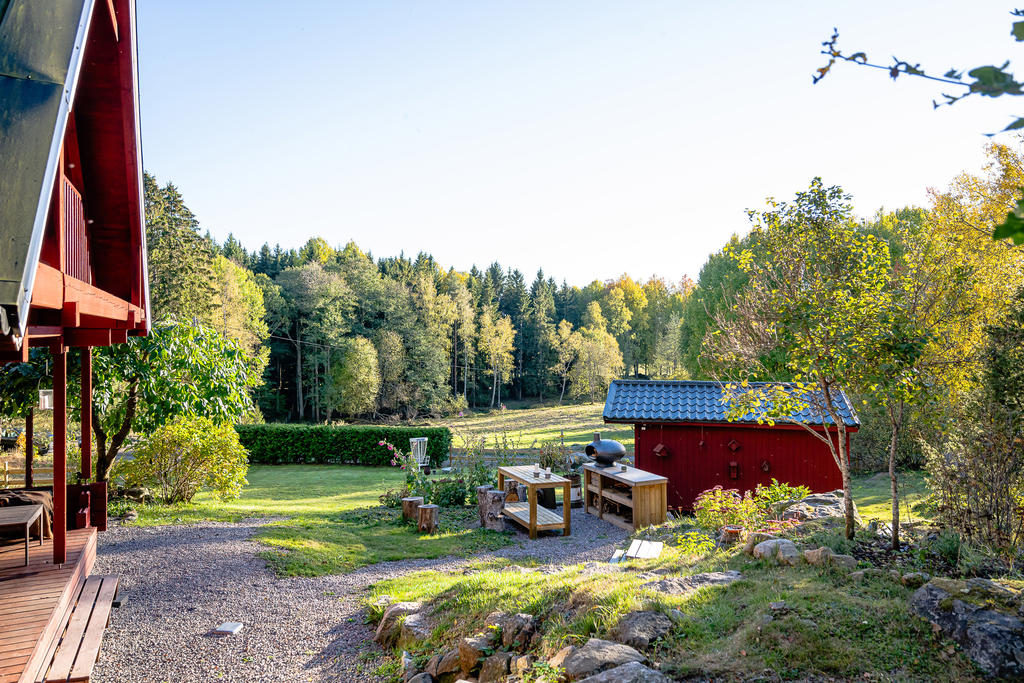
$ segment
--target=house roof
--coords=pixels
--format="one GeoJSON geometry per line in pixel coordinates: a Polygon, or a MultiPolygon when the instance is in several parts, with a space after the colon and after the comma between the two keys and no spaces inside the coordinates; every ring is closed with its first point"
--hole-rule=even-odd
{"type": "MultiPolygon", "coordinates": [[[[619,379],[611,383],[603,413],[605,423],[703,423],[756,424],[757,420],[749,414],[732,421],[726,419],[728,407],[723,400],[724,392],[721,383],[706,381],[672,381],[619,379]]],[[[844,393],[840,391],[833,399],[846,427],[857,428],[860,424],[856,412],[844,393]]],[[[821,416],[810,408],[806,408],[791,418],[809,425],[832,425],[830,416],[821,416]]],[[[751,387],[763,387],[771,383],[750,383],[751,387]]],[[[795,393],[797,389],[788,385],[780,384],[795,393]]]]}
{"type": "MultiPolygon", "coordinates": [[[[0,0],[0,199],[0,335],[24,336],[54,187],[61,159],[61,148],[80,82],[92,25],[107,16],[109,10],[96,11],[97,0],[0,0]]],[[[141,155],[137,142],[139,137],[137,78],[134,73],[123,81],[133,90],[134,106],[123,108],[113,101],[105,106],[125,117],[125,128],[132,139],[106,138],[97,143],[126,150],[122,164],[129,177],[104,178],[104,191],[92,194],[94,209],[106,199],[107,188],[128,188],[127,198],[117,200],[130,217],[117,223],[142,233],[141,155]]],[[[115,7],[132,15],[123,19],[123,25],[130,28],[130,36],[122,35],[123,52],[130,50],[131,65],[135,67],[134,1],[114,2],[115,7]]],[[[148,310],[148,281],[137,304],[148,310]]],[[[143,233],[137,237],[145,259],[145,238],[143,233]]]]}

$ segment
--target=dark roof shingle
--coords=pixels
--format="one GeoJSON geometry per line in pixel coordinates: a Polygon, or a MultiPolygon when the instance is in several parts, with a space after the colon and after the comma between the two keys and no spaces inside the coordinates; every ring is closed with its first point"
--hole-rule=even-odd
{"type": "MultiPolygon", "coordinates": [[[[678,423],[692,422],[729,423],[726,417],[728,406],[723,400],[723,388],[718,382],[706,381],[630,380],[622,379],[613,381],[609,389],[603,415],[605,422],[633,423],[646,422],[678,423]]],[[[833,399],[845,426],[856,428],[860,424],[856,412],[842,391],[833,399]]],[[[824,419],[811,409],[807,408],[792,417],[806,424],[832,424],[831,418],[826,415],[824,419]]],[[[750,414],[731,422],[736,423],[756,424],[757,420],[750,414]]],[[[750,383],[752,387],[765,386],[765,383],[750,383]]]]}

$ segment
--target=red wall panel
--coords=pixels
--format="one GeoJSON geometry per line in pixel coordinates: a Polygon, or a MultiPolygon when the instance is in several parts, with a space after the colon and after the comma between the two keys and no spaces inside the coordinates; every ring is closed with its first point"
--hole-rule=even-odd
{"type": "Polygon", "coordinates": [[[680,507],[689,511],[695,498],[703,491],[717,485],[742,491],[754,489],[757,484],[769,484],[772,478],[794,485],[806,485],[814,492],[831,491],[842,487],[841,474],[827,446],[803,429],[765,426],[748,427],[708,425],[704,426],[647,424],[635,426],[635,455],[637,467],[668,478],[668,499],[670,507],[680,507]],[[667,448],[667,455],[657,457],[652,450],[659,442],[667,448]],[[729,465],[736,462],[736,478],[732,477],[729,465]]]}

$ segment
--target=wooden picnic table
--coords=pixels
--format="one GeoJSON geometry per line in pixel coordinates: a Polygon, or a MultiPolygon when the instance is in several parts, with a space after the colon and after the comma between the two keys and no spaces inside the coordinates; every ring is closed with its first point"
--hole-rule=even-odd
{"type": "Polygon", "coordinates": [[[505,516],[526,528],[531,539],[536,539],[538,530],[550,530],[561,529],[564,537],[571,534],[571,503],[570,480],[553,474],[547,479],[542,471],[539,476],[533,476],[533,465],[527,466],[506,466],[498,468],[498,490],[503,491],[506,476],[528,488],[528,501],[506,503],[503,512],[505,516]],[[562,486],[563,496],[562,516],[555,511],[537,506],[537,490],[543,488],[556,488],[562,486]]]}
{"type": "Polygon", "coordinates": [[[29,542],[31,525],[37,520],[39,521],[39,545],[43,545],[43,533],[42,512],[44,507],[40,504],[33,505],[13,506],[0,508],[0,527],[23,526],[25,535],[25,566],[29,565],[29,542]]]}

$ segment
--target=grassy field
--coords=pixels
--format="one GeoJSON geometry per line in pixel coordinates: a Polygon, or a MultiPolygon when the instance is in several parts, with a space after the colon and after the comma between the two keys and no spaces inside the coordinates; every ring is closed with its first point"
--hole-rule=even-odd
{"type": "MultiPolygon", "coordinates": [[[[876,520],[882,521],[891,520],[891,499],[889,474],[886,472],[873,475],[859,475],[854,477],[854,498],[861,516],[865,521],[876,520]]],[[[918,505],[928,496],[924,473],[920,471],[907,471],[899,474],[900,500],[900,514],[902,523],[926,519],[920,512],[918,505]]]]}
{"type": "MultiPolygon", "coordinates": [[[[249,484],[237,500],[222,502],[206,492],[199,493],[191,504],[137,506],[139,517],[136,524],[149,525],[195,523],[201,521],[236,521],[247,517],[278,516],[287,518],[269,523],[256,537],[268,547],[262,556],[281,575],[308,576],[343,573],[367,564],[409,558],[432,558],[449,555],[468,555],[512,542],[504,535],[484,530],[465,528],[477,515],[475,508],[443,510],[440,532],[434,535],[421,535],[412,527],[401,522],[396,511],[379,507],[378,497],[389,488],[398,488],[404,481],[404,472],[391,468],[304,465],[300,466],[255,466],[249,469],[249,484]]],[[[122,505],[112,505],[111,514],[118,514],[122,505]]]]}
{"type": "MultiPolygon", "coordinates": [[[[453,646],[459,638],[477,632],[487,614],[497,610],[532,613],[542,622],[543,639],[538,654],[543,660],[568,644],[582,644],[590,637],[609,638],[609,631],[624,613],[641,609],[661,611],[680,610],[672,630],[648,655],[660,663],[663,672],[675,678],[708,680],[843,680],[962,681],[983,679],[970,661],[956,648],[934,636],[930,623],[908,615],[907,601],[912,591],[886,577],[855,583],[843,572],[809,566],[778,567],[754,560],[736,548],[693,555],[670,543],[658,560],[636,563],[636,571],[608,572],[596,577],[579,564],[554,572],[510,571],[500,564],[479,565],[474,572],[455,573],[419,572],[374,585],[373,596],[388,595],[397,601],[420,600],[431,603],[438,623],[431,641],[412,653],[422,659],[453,646]],[[727,569],[739,570],[745,578],[726,587],[707,588],[685,596],[665,595],[643,587],[651,578],[642,572],[653,570],[681,575],[727,569]],[[772,609],[770,604],[784,601],[783,609],[772,609]]],[[[393,660],[379,672],[383,678],[393,677],[398,667],[393,660]]]]}
{"type": "Polygon", "coordinates": [[[447,426],[452,429],[455,448],[463,447],[467,439],[486,439],[489,448],[506,441],[516,448],[538,447],[542,442],[558,442],[563,439],[566,445],[591,443],[594,431],[601,432],[603,437],[618,440],[632,450],[634,439],[632,425],[604,424],[602,417],[603,403],[539,407],[511,407],[504,411],[498,411],[471,413],[461,418],[448,418],[437,420],[419,421],[413,424],[436,426],[447,426]]]}

